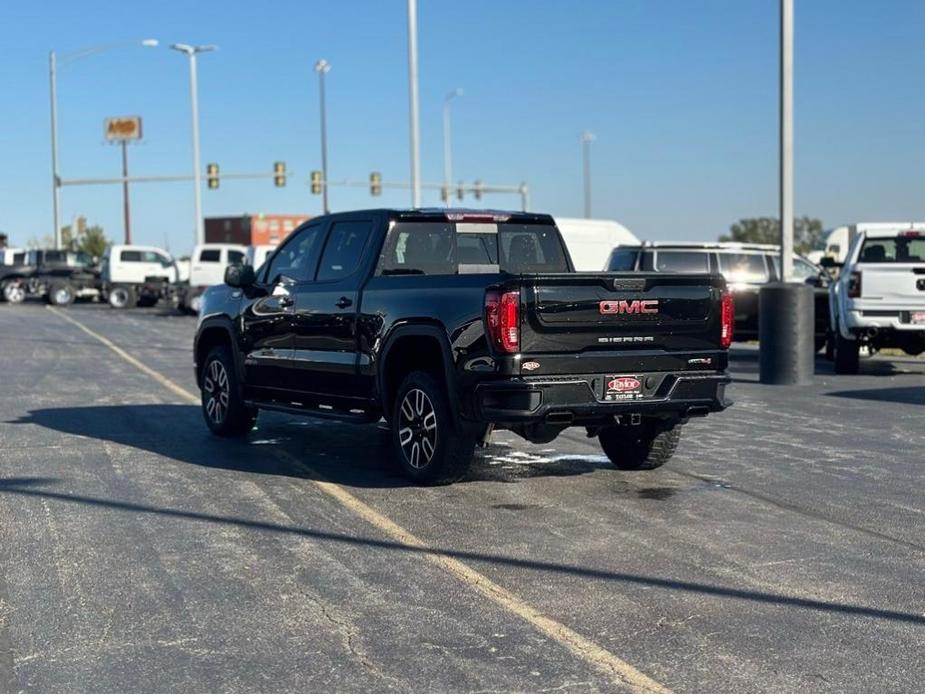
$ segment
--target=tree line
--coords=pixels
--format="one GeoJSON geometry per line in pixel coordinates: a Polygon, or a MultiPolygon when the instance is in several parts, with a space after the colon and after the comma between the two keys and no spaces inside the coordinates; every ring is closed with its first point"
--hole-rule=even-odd
{"type": "MultiPolygon", "coordinates": [[[[781,225],[779,219],[770,217],[744,218],[731,225],[729,234],[724,234],[719,237],[719,241],[724,242],[758,243],[779,245],[781,237],[781,225]]],[[[813,250],[822,250],[824,239],[823,223],[820,219],[804,216],[794,219],[794,249],[797,253],[805,254],[813,250]]]]}

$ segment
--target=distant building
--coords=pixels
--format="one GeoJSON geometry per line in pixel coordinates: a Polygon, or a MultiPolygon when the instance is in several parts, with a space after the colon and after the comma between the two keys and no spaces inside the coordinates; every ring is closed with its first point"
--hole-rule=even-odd
{"type": "Polygon", "coordinates": [[[204,219],[205,229],[205,241],[209,243],[233,243],[251,246],[262,245],[275,245],[279,243],[300,224],[311,217],[310,215],[246,214],[241,216],[208,218],[204,219]]]}

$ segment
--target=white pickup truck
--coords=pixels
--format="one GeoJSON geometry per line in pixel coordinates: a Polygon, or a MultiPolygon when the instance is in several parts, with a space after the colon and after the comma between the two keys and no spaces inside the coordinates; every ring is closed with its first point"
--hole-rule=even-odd
{"type": "Polygon", "coordinates": [[[138,306],[153,306],[161,300],[168,300],[172,298],[172,288],[178,277],[175,262],[168,252],[156,247],[133,245],[112,245],[104,254],[101,265],[101,279],[103,287],[103,296],[113,308],[123,309],[138,306]]]}
{"type": "Polygon", "coordinates": [[[195,246],[190,261],[189,280],[178,287],[177,298],[179,310],[198,315],[202,294],[210,286],[224,283],[225,268],[230,264],[245,264],[248,248],[242,245],[221,243],[209,243],[195,246]]]}
{"type": "MultiPolygon", "coordinates": [[[[861,346],[873,353],[882,348],[898,348],[913,356],[925,352],[925,231],[912,230],[868,230],[857,233],[850,246],[837,281],[830,284],[830,323],[832,327],[836,373],[853,374],[858,372],[861,346]]],[[[823,265],[838,265],[833,262],[823,258],[823,265]]]]}

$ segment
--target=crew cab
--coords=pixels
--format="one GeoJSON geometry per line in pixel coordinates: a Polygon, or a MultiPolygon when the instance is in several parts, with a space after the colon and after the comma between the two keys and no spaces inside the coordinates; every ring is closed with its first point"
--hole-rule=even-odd
{"type": "Polygon", "coordinates": [[[219,243],[208,243],[195,246],[190,261],[189,278],[177,286],[177,300],[179,309],[184,312],[198,314],[202,293],[210,286],[223,283],[225,268],[230,264],[240,264],[246,262],[247,247],[242,245],[219,243]]]}
{"type": "MultiPolygon", "coordinates": [[[[914,229],[900,231],[881,229],[860,231],[853,238],[838,279],[830,288],[830,318],[835,340],[834,358],[836,373],[853,374],[858,372],[860,350],[863,345],[871,354],[883,348],[898,348],[913,356],[925,352],[925,232],[914,229]]],[[[823,264],[839,266],[838,262],[824,257],[823,264]]]]}
{"type": "Polygon", "coordinates": [[[102,281],[104,297],[113,308],[122,309],[137,306],[154,306],[161,300],[174,300],[175,285],[178,280],[178,270],[173,259],[167,251],[156,247],[133,245],[112,245],[105,253],[102,260],[102,281]]]}
{"type": "Polygon", "coordinates": [[[672,456],[686,420],[726,408],[727,354],[733,330],[733,303],[720,274],[576,273],[552,217],[543,214],[442,210],[378,210],[333,214],[309,220],[290,234],[257,275],[252,265],[230,265],[223,284],[204,293],[194,347],[195,372],[207,426],[218,436],[246,435],[262,409],[359,422],[387,421],[395,460],[405,474],[422,483],[446,483],[464,476],[478,443],[487,444],[493,428],[505,428],[532,442],[548,443],[569,426],[585,427],[618,469],[652,469],[672,456]]]}

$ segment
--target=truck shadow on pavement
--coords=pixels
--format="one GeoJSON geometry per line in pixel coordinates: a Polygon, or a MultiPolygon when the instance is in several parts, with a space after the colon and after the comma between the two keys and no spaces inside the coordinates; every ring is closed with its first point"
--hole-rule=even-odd
{"type": "MultiPolygon", "coordinates": [[[[202,421],[201,408],[191,405],[151,404],[40,408],[9,423],[30,424],[67,434],[87,437],[145,451],[183,463],[238,472],[325,480],[358,487],[389,488],[415,486],[391,463],[388,432],[374,425],[360,426],[333,421],[294,417],[262,411],[255,429],[243,439],[223,439],[211,435],[202,421]],[[274,450],[284,452],[301,463],[291,462],[279,455],[266,455],[274,450]]],[[[537,477],[558,477],[588,474],[610,465],[603,456],[569,455],[555,449],[545,449],[542,454],[521,453],[504,443],[496,443],[477,453],[470,472],[462,483],[480,481],[510,483],[537,477]]]]}
{"type": "MultiPolygon", "coordinates": [[[[925,375],[925,362],[920,363],[911,363],[907,360],[894,361],[886,358],[861,359],[859,376],[877,376],[884,377],[902,375],[925,375]]],[[[729,370],[733,376],[733,382],[758,384],[760,371],[758,349],[745,349],[733,347],[729,352],[729,370]]],[[[850,379],[854,376],[835,375],[834,363],[828,360],[821,354],[815,355],[814,374],[818,376],[830,376],[840,379],[850,379]]]]}
{"type": "Polygon", "coordinates": [[[413,545],[391,540],[325,531],[307,527],[168,508],[48,489],[67,481],[48,477],[0,477],[0,494],[34,498],[61,503],[82,505],[136,514],[159,515],[201,523],[220,524],[252,530],[346,545],[391,550],[413,555],[436,555],[464,561],[485,562],[505,567],[567,575],[628,585],[787,607],[824,613],[925,626],[925,614],[793,596],[690,581],[579,566],[536,559],[523,559],[482,552],[468,551],[432,546],[413,545]]]}
{"type": "Polygon", "coordinates": [[[841,391],[828,393],[825,395],[832,397],[847,398],[877,402],[886,402],[916,405],[925,405],[925,386],[913,386],[909,387],[900,387],[876,389],[854,390],[841,391]]]}

